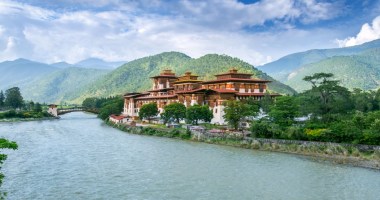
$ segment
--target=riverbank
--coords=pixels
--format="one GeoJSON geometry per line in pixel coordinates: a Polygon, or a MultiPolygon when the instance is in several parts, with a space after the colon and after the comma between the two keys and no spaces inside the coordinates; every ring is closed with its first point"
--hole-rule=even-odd
{"type": "Polygon", "coordinates": [[[0,113],[0,122],[10,122],[29,121],[34,121],[47,120],[56,119],[60,117],[57,117],[53,116],[46,112],[42,111],[19,111],[11,110],[4,112],[0,113]]]}
{"type": "Polygon", "coordinates": [[[115,124],[111,122],[106,122],[106,124],[123,131],[134,134],[155,136],[162,137],[174,138],[220,145],[224,145],[255,150],[287,153],[306,156],[309,158],[319,161],[327,161],[339,164],[343,164],[380,170],[380,146],[357,145],[332,143],[311,142],[305,141],[291,141],[271,139],[253,138],[225,137],[200,137],[193,134],[188,130],[181,128],[177,129],[167,128],[143,127],[132,127],[125,125],[115,124]]]}
{"type": "Polygon", "coordinates": [[[42,118],[6,118],[0,119],[0,123],[3,122],[19,122],[34,121],[50,120],[57,119],[59,119],[59,117],[44,117],[42,118]]]}

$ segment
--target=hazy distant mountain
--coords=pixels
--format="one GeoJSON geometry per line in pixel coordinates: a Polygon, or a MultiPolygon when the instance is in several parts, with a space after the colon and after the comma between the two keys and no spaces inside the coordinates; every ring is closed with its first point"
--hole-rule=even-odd
{"type": "Polygon", "coordinates": [[[341,79],[344,86],[351,88],[374,89],[379,87],[380,78],[377,76],[378,72],[376,69],[379,65],[377,59],[371,59],[375,57],[380,47],[380,40],[376,40],[364,44],[351,47],[342,48],[326,49],[312,50],[288,55],[276,61],[257,67],[261,70],[267,73],[276,79],[292,87],[298,91],[301,91],[310,87],[306,82],[302,81],[303,76],[310,75],[313,73],[322,72],[330,72],[336,75],[338,79],[341,79]],[[371,74],[364,76],[357,76],[359,72],[363,73],[365,71],[371,74]],[[363,58],[367,58],[368,60],[363,60],[363,58]]]}
{"type": "Polygon", "coordinates": [[[162,69],[173,69],[177,75],[181,75],[188,71],[190,71],[200,76],[201,79],[206,80],[215,79],[214,75],[220,73],[225,72],[233,66],[243,72],[253,73],[255,77],[274,81],[269,84],[269,89],[276,92],[291,94],[295,92],[293,89],[279,82],[247,63],[237,58],[233,58],[225,55],[209,54],[197,59],[194,59],[182,53],[176,52],[166,52],[156,55],[146,57],[131,61],[116,69],[96,81],[87,89],[82,94],[78,94],[78,98],[74,101],[81,102],[85,97],[98,96],[118,95],[133,91],[143,91],[151,88],[151,81],[149,77],[159,74],[162,69]]]}
{"type": "Polygon", "coordinates": [[[109,70],[91,69],[73,67],[69,67],[55,71],[47,75],[36,80],[25,86],[21,87],[22,93],[25,99],[32,100],[40,102],[53,103],[59,103],[70,99],[77,98],[77,94],[85,93],[87,88],[96,80],[109,72],[109,70]]]}
{"type": "Polygon", "coordinates": [[[126,63],[126,61],[110,62],[105,61],[101,59],[95,58],[90,58],[83,60],[74,64],[77,67],[87,68],[100,69],[113,69],[118,67],[126,63]]]}
{"type": "Polygon", "coordinates": [[[70,67],[74,67],[75,66],[66,62],[59,62],[55,63],[49,65],[57,68],[61,68],[62,69],[70,67]]]}
{"type": "Polygon", "coordinates": [[[27,85],[32,81],[48,74],[57,70],[58,68],[42,63],[32,61],[25,59],[20,58],[13,61],[6,61],[0,63],[0,89],[3,90],[10,88],[10,87],[27,85]]]}

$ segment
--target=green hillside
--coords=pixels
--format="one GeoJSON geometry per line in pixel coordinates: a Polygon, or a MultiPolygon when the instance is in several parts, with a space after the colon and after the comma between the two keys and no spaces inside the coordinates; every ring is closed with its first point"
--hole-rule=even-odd
{"type": "Polygon", "coordinates": [[[355,46],[342,48],[324,49],[318,49],[310,50],[303,52],[291,54],[283,57],[275,61],[258,67],[262,71],[267,73],[271,76],[277,80],[284,82],[288,80],[290,74],[294,73],[300,70],[309,64],[319,62],[332,57],[337,56],[348,56],[361,54],[371,49],[380,48],[380,39],[355,46]]]}
{"type": "Polygon", "coordinates": [[[103,76],[109,72],[108,70],[90,69],[71,67],[56,71],[30,83],[30,84],[20,87],[25,99],[49,103],[58,103],[75,98],[82,93],[85,92],[91,83],[103,76]]]}
{"type": "Polygon", "coordinates": [[[336,56],[317,62],[310,64],[305,65],[298,69],[288,76],[288,80],[284,82],[298,91],[309,89],[311,86],[301,79],[305,76],[320,72],[332,73],[335,75],[336,79],[341,80],[342,85],[350,89],[357,88],[363,89],[365,90],[376,89],[380,87],[380,48],[374,48],[357,55],[345,56],[336,56]]]}
{"type": "Polygon", "coordinates": [[[96,81],[82,93],[78,94],[74,101],[79,102],[87,97],[100,96],[107,96],[121,94],[134,91],[143,91],[151,88],[151,82],[149,77],[159,74],[162,69],[173,69],[177,75],[181,75],[187,71],[190,71],[200,76],[200,79],[206,80],[213,79],[215,74],[225,72],[233,66],[243,72],[249,72],[255,74],[255,76],[259,78],[268,79],[274,81],[269,85],[269,89],[281,93],[294,93],[293,89],[281,83],[276,81],[272,78],[258,70],[249,64],[240,60],[239,59],[224,55],[211,54],[195,59],[191,58],[184,54],[176,52],[165,52],[157,55],[146,57],[132,61],[118,68],[96,81]]]}

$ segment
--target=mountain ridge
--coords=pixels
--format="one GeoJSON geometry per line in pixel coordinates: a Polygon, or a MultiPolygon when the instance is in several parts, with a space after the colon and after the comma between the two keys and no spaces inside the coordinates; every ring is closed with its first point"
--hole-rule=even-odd
{"type": "MultiPolygon", "coordinates": [[[[301,77],[296,78],[297,75],[311,75],[310,73],[326,72],[332,73],[338,75],[337,78],[342,78],[343,75],[354,77],[353,72],[357,70],[355,68],[361,67],[364,64],[359,64],[361,57],[365,56],[366,52],[380,48],[380,39],[376,40],[359,45],[350,47],[327,49],[315,49],[291,54],[283,57],[275,61],[258,67],[261,70],[267,73],[276,79],[294,88],[299,92],[309,88],[310,87],[301,87],[306,83],[303,82],[301,77]],[[333,66],[334,64],[343,66],[341,59],[347,58],[359,65],[355,66],[351,65],[342,72],[333,66]],[[330,66],[327,66],[326,60],[330,60],[330,66]],[[319,66],[320,70],[317,70],[317,63],[324,66],[319,66]],[[313,69],[305,70],[312,66],[313,69]],[[331,59],[335,59],[336,62],[332,62],[331,59]],[[360,59],[354,61],[351,59],[360,59]],[[306,71],[309,71],[309,73],[303,73],[306,71]],[[332,68],[336,70],[328,70],[332,68]],[[349,57],[354,56],[356,57],[349,57]]],[[[354,85],[356,84],[350,84],[346,81],[342,81],[343,85],[351,89],[355,87],[363,89],[375,89],[380,86],[380,85],[370,87],[366,87],[362,84],[354,85]]],[[[372,60],[372,63],[367,62],[366,65],[370,65],[374,68],[378,64],[376,60],[372,60]]],[[[374,73],[380,81],[380,77],[377,76],[375,71],[374,73]]],[[[372,57],[377,57],[373,54],[371,54],[372,57]]]]}

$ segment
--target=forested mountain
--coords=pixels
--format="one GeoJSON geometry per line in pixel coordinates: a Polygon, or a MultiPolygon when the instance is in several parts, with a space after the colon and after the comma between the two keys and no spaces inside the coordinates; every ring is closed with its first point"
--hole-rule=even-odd
{"type": "MultiPolygon", "coordinates": [[[[277,92],[290,94],[295,92],[293,89],[277,81],[253,67],[253,66],[239,59],[224,55],[210,54],[194,59],[182,53],[176,52],[167,52],[156,55],[146,57],[129,62],[113,70],[105,70],[75,67],[71,66],[79,66],[79,63],[73,65],[63,62],[52,64],[53,66],[40,63],[32,65],[33,62],[24,60],[12,61],[18,64],[24,62],[29,64],[25,66],[16,65],[7,75],[12,81],[16,75],[20,81],[22,77],[30,77],[35,71],[33,70],[41,71],[40,75],[14,86],[20,87],[25,99],[49,103],[55,103],[68,102],[81,103],[84,98],[91,97],[104,97],[112,95],[120,95],[126,92],[137,91],[143,91],[151,88],[151,81],[149,77],[159,74],[163,69],[172,69],[179,76],[183,74],[188,70],[200,76],[200,79],[205,80],[215,79],[214,75],[220,73],[225,72],[233,66],[243,72],[253,73],[255,77],[274,81],[269,84],[269,90],[277,92]],[[21,76],[17,76],[21,70],[21,76]]],[[[90,60],[95,61],[91,58],[87,64],[91,64],[90,60]]],[[[2,76],[0,80],[4,80],[2,76]]]]}
{"type": "Polygon", "coordinates": [[[308,64],[320,61],[324,59],[329,58],[335,56],[343,56],[354,55],[359,54],[371,49],[376,48],[380,48],[380,39],[355,46],[342,48],[324,49],[318,49],[310,50],[303,52],[291,54],[281,58],[275,61],[258,67],[262,71],[267,73],[272,76],[276,79],[280,81],[286,81],[289,74],[298,69],[302,66],[308,64]]]}
{"type": "Polygon", "coordinates": [[[7,61],[0,63],[0,90],[4,90],[16,86],[20,86],[25,85],[34,80],[43,77],[43,76],[59,69],[46,64],[32,61],[25,59],[20,59],[12,61],[7,61]]]}
{"type": "Polygon", "coordinates": [[[350,88],[357,87],[363,89],[374,89],[380,86],[376,82],[380,81],[377,76],[378,72],[374,69],[378,67],[378,61],[376,59],[376,55],[380,46],[380,40],[375,40],[364,44],[350,47],[329,49],[311,50],[303,52],[292,54],[279,59],[279,60],[257,67],[272,76],[276,79],[292,87],[298,91],[308,88],[302,80],[303,76],[318,72],[329,72],[335,74],[337,78],[342,79],[343,86],[350,88]],[[372,74],[364,75],[364,72],[372,74]],[[356,76],[355,80],[351,79],[356,76]],[[363,73],[363,77],[359,75],[363,73]],[[366,79],[370,77],[367,81],[366,79]]]}
{"type": "Polygon", "coordinates": [[[195,59],[192,58],[182,53],[176,52],[166,52],[153,56],[146,57],[129,62],[96,81],[83,93],[74,100],[79,102],[87,97],[100,96],[107,96],[121,94],[134,91],[143,91],[151,88],[151,82],[149,77],[159,74],[162,69],[172,69],[177,75],[181,75],[188,71],[190,71],[200,76],[200,79],[207,80],[213,79],[215,74],[225,72],[232,67],[238,68],[241,72],[246,72],[253,73],[255,77],[274,81],[269,84],[269,89],[281,93],[294,93],[294,90],[287,86],[277,81],[253,67],[253,66],[236,58],[224,55],[211,54],[195,59]]]}
{"type": "Polygon", "coordinates": [[[285,82],[298,91],[306,90],[312,87],[301,79],[306,76],[316,73],[320,72],[333,73],[336,79],[341,81],[341,84],[349,89],[358,88],[366,90],[376,89],[380,87],[380,47],[375,49],[369,50],[363,53],[358,55],[344,56],[336,56],[317,62],[303,66],[299,69],[291,74],[289,79],[285,82]]]}
{"type": "Polygon", "coordinates": [[[30,83],[30,84],[21,87],[21,90],[24,95],[24,98],[27,99],[40,102],[53,103],[58,103],[75,98],[82,93],[84,93],[89,86],[91,84],[96,80],[104,75],[109,72],[109,70],[91,69],[72,67],[68,68],[62,69],[56,71],[30,83]]]}

